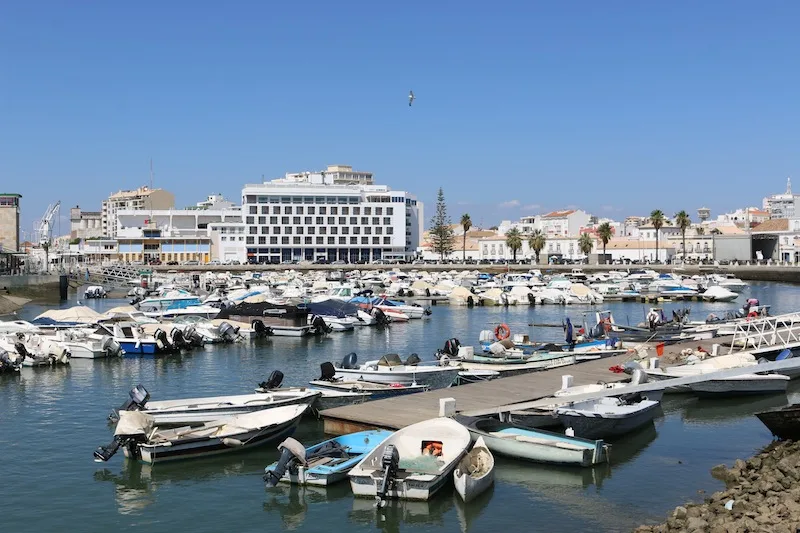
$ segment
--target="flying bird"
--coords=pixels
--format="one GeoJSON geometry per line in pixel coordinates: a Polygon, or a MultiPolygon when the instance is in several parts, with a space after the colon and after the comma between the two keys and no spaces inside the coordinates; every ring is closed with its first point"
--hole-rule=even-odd
{"type": "Polygon", "coordinates": [[[409,99],[409,104],[408,102],[409,107],[412,106],[413,101],[415,100],[415,96],[413,92],[413,90],[412,89],[409,93],[408,97],[409,99]]]}

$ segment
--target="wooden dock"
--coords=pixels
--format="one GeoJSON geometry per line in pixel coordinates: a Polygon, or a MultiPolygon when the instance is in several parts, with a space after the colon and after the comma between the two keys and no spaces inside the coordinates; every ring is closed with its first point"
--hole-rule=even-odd
{"type": "Polygon", "coordinates": [[[578,364],[472,384],[436,390],[330,409],[322,411],[320,415],[324,420],[324,430],[326,434],[341,435],[372,428],[397,429],[438,416],[440,398],[455,397],[458,410],[473,410],[535,400],[551,395],[561,387],[561,376],[568,374],[574,376],[574,385],[590,384],[599,381],[613,382],[626,379],[630,376],[610,372],[608,368],[631,360],[632,354],[624,354],[578,364]]]}

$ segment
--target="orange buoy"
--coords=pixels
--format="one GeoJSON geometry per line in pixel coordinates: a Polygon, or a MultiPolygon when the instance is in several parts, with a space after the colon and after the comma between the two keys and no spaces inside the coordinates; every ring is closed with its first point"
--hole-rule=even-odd
{"type": "Polygon", "coordinates": [[[504,340],[510,337],[510,330],[509,326],[504,323],[497,326],[494,331],[495,336],[498,341],[504,340]]]}

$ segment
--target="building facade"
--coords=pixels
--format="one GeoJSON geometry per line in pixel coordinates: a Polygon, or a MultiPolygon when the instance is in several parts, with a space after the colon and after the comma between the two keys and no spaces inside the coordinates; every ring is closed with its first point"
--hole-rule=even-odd
{"type": "Polygon", "coordinates": [[[781,219],[792,218],[800,214],[797,208],[798,198],[800,195],[793,194],[791,186],[791,179],[787,177],[787,183],[786,190],[783,194],[778,194],[763,198],[762,204],[763,210],[769,213],[770,218],[775,219],[781,219]]]}
{"type": "Polygon", "coordinates": [[[91,212],[81,210],[80,205],[70,209],[70,238],[75,239],[83,239],[99,237],[103,236],[102,216],[101,212],[91,212]]]}
{"type": "Polygon", "coordinates": [[[173,208],[175,203],[174,194],[162,189],[150,189],[146,185],[135,190],[119,191],[110,195],[108,199],[102,202],[101,217],[102,235],[113,238],[117,236],[118,226],[118,212],[124,210],[160,210],[173,208]]]}
{"type": "Polygon", "coordinates": [[[20,247],[20,203],[21,195],[14,193],[0,193],[0,251],[18,251],[20,247]]]}
{"type": "Polygon", "coordinates": [[[258,184],[245,185],[242,192],[242,214],[246,229],[245,241],[248,263],[262,263],[292,260],[369,261],[380,259],[411,259],[420,245],[423,220],[423,205],[412,195],[403,191],[394,191],[385,186],[374,185],[371,173],[357,172],[346,166],[330,166],[326,171],[289,174],[282,178],[258,184]]]}

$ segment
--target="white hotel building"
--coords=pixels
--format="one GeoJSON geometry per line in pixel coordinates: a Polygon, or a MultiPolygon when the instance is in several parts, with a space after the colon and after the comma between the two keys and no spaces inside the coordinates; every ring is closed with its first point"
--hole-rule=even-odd
{"type": "Polygon", "coordinates": [[[374,185],[372,173],[354,171],[348,166],[329,166],[325,171],[287,174],[282,178],[258,184],[246,184],[242,192],[242,214],[245,230],[247,260],[251,263],[262,263],[292,260],[345,260],[350,262],[383,259],[403,259],[412,257],[420,244],[423,222],[423,204],[407,192],[391,190],[388,186],[374,185]]]}

